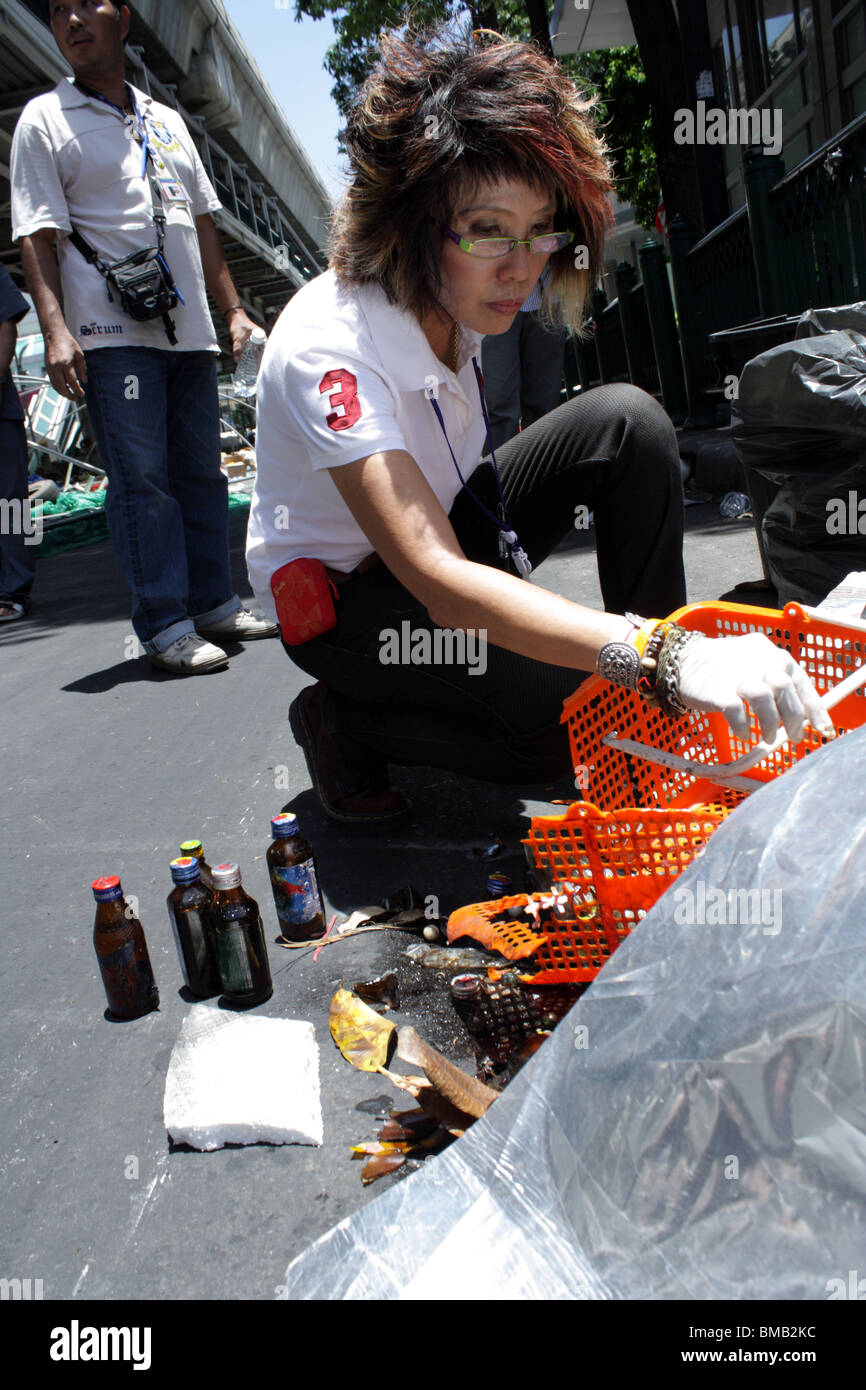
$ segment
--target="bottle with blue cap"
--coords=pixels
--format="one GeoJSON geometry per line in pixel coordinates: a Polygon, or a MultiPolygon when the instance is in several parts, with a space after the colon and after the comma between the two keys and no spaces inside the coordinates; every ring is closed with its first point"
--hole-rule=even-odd
{"type": "Polygon", "coordinates": [[[92,891],[97,904],[94,925],[93,939],[110,1013],[117,1018],[132,1019],[159,1008],[159,993],[154,978],[143,929],[131,906],[124,898],[120,878],[107,875],[92,882],[92,891]]]}
{"type": "Polygon", "coordinates": [[[300,833],[296,814],[289,812],[274,816],[271,821],[273,839],[266,855],[276,910],[284,940],[295,942],[316,941],[326,934],[326,920],[312,847],[300,833]]]}
{"type": "Polygon", "coordinates": [[[202,882],[200,863],[192,854],[171,860],[170,869],[175,888],[167,897],[167,909],[185,983],[192,993],[203,998],[219,994],[221,986],[209,920],[209,912],[213,902],[213,892],[202,882]]]}

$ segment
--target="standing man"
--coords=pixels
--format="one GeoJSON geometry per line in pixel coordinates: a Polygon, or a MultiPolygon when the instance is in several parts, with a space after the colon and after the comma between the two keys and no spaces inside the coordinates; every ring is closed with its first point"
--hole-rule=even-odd
{"type": "Polygon", "coordinates": [[[275,636],[276,626],[247,612],[232,589],[228,542],[227,483],[220,470],[217,341],[207,305],[206,287],[228,318],[235,360],[254,326],[240,305],[209,213],[221,206],[181,116],[125,82],[124,45],[130,26],[130,9],[111,0],[50,0],[51,33],[75,75],[26,105],[14,133],[11,163],[13,237],[21,240],[22,265],[45,339],[46,368],[54,389],[68,399],[85,398],[109,484],[105,509],[114,547],[133,597],[133,625],[153,664],[183,674],[196,674],[229,664],[219,640],[275,636]],[[114,261],[162,244],[161,266],[171,311],[143,320],[128,313],[103,273],[114,261]]]}
{"type": "Polygon", "coordinates": [[[490,422],[491,439],[495,450],[561,403],[566,336],[564,329],[548,329],[541,321],[540,312],[542,279],[522,305],[511,326],[505,333],[485,336],[481,348],[485,396],[490,422]]]}
{"type": "Polygon", "coordinates": [[[0,265],[0,501],[6,504],[3,509],[3,524],[0,528],[0,622],[11,622],[25,617],[30,605],[30,594],[35,574],[34,530],[30,526],[27,446],[23,409],[10,372],[17,338],[17,322],[29,312],[29,306],[4,266],[0,265]]]}

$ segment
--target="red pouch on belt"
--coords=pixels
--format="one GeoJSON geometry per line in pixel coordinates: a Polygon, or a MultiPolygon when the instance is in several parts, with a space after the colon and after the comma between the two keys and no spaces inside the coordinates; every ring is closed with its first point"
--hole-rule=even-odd
{"type": "Polygon", "coordinates": [[[282,566],[272,575],[270,583],[282,637],[288,645],[300,645],[333,628],[337,621],[334,600],[338,595],[337,587],[329,578],[321,561],[310,558],[299,558],[282,566]]]}

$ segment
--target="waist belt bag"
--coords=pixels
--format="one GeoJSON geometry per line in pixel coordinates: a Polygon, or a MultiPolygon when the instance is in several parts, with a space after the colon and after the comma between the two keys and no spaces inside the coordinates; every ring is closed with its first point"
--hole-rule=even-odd
{"type": "Polygon", "coordinates": [[[110,300],[112,287],[116,290],[122,310],[138,321],[147,321],[167,314],[178,304],[178,296],[174,289],[170,272],[159,248],[154,247],[135,252],[120,260],[107,265],[105,275],[110,300]]]}
{"type": "Polygon", "coordinates": [[[338,623],[333,598],[338,596],[337,587],[328,576],[321,561],[310,558],[298,558],[281,567],[272,575],[270,583],[282,637],[289,646],[300,645],[332,629],[338,623]]]}
{"type": "Polygon", "coordinates": [[[163,254],[165,217],[161,204],[161,197],[152,172],[147,170],[158,245],[134,252],[115,262],[106,263],[76,230],[71,233],[70,241],[89,263],[94,265],[106,282],[109,301],[113,302],[116,294],[122,310],[135,320],[141,322],[161,317],[170,343],[176,345],[175,325],[169,315],[180,300],[171,273],[163,254]]]}

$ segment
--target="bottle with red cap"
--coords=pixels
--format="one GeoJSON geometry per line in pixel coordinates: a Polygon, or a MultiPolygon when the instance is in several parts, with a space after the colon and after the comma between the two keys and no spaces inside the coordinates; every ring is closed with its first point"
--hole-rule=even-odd
{"type": "Polygon", "coordinates": [[[224,863],[214,867],[212,871],[214,899],[208,915],[224,997],[237,1005],[250,1006],[260,1003],[271,997],[273,988],[266,948],[264,931],[258,905],[243,889],[238,864],[224,863]]]}
{"type": "Polygon", "coordinates": [[[96,879],[91,885],[96,905],[93,939],[110,1012],[117,1017],[130,1019],[141,1016],[159,1007],[159,993],[154,978],[142,925],[124,898],[120,880],[115,875],[96,879]]]}
{"type": "Polygon", "coordinates": [[[271,824],[273,839],[266,856],[276,910],[283,938],[293,942],[316,941],[326,934],[326,920],[312,847],[300,833],[297,818],[294,813],[288,812],[272,817],[271,824]]]}

